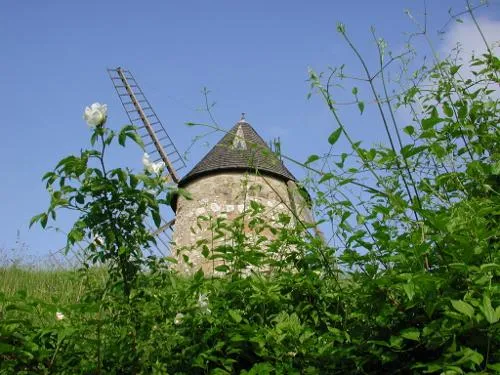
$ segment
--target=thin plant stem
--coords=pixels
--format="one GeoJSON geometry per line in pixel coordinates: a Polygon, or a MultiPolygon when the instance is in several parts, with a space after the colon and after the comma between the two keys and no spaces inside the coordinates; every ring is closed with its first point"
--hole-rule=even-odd
{"type": "MultiPolygon", "coordinates": [[[[364,59],[359,52],[347,35],[345,31],[341,31],[341,34],[357,57],[360,62],[367,77],[369,85],[373,94],[374,98],[378,99],[378,95],[373,82],[373,78],[364,59]]],[[[383,123],[391,148],[396,156],[399,153],[396,150],[393,138],[389,129],[388,122],[386,118],[385,114],[379,100],[377,100],[377,107],[383,123]]],[[[399,173],[402,180],[406,191],[411,202],[413,207],[413,198],[409,188],[408,184],[400,166],[399,160],[397,156],[395,160],[398,167],[399,173]]],[[[414,207],[411,208],[417,221],[419,220],[418,215],[414,207]]]]}

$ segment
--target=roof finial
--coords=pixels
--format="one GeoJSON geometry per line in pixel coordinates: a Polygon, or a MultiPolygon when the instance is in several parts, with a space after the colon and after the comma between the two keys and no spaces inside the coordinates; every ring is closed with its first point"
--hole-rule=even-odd
{"type": "Polygon", "coordinates": [[[247,114],[244,112],[242,112],[240,121],[238,122],[246,122],[245,115],[247,114]]]}

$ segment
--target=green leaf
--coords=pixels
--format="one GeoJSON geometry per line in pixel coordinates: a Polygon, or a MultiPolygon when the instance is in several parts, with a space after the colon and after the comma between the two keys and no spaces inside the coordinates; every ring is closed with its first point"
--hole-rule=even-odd
{"type": "Polygon", "coordinates": [[[202,269],[203,268],[199,268],[197,272],[194,275],[194,280],[198,282],[202,281],[203,279],[204,281],[204,273],[202,269]]]}
{"type": "Polygon", "coordinates": [[[469,317],[470,318],[472,318],[474,314],[474,308],[468,303],[464,301],[458,300],[451,300],[451,303],[454,308],[459,312],[469,317]]]}
{"type": "Polygon", "coordinates": [[[340,162],[336,162],[335,165],[336,165],[340,168],[343,168],[344,164],[345,161],[348,155],[347,153],[343,153],[341,154],[341,158],[340,162]]]}
{"type": "Polygon", "coordinates": [[[415,133],[415,129],[414,127],[409,125],[409,126],[404,127],[403,130],[405,133],[411,136],[415,133]]]}
{"type": "Polygon", "coordinates": [[[160,227],[161,223],[161,217],[158,210],[152,210],[152,217],[154,222],[157,227],[160,227]]]}
{"type": "Polygon", "coordinates": [[[40,214],[33,216],[30,221],[29,227],[30,227],[35,223],[42,220],[43,217],[48,215],[45,213],[40,213],[40,214]]]}
{"type": "Polygon", "coordinates": [[[122,129],[119,134],[118,141],[121,146],[125,146],[126,134],[122,129]]]}
{"type": "Polygon", "coordinates": [[[492,370],[498,373],[500,373],[500,361],[499,363],[491,364],[487,364],[487,368],[492,370]]]}
{"type": "Polygon", "coordinates": [[[42,228],[45,228],[47,224],[48,219],[48,215],[45,213],[43,213],[40,219],[40,221],[42,228]]]}
{"type": "Polygon", "coordinates": [[[420,335],[420,331],[416,328],[409,328],[404,330],[400,332],[401,337],[402,337],[406,339],[415,341],[419,341],[420,335]]]}
{"type": "MultiPolygon", "coordinates": [[[[363,152],[363,158],[368,161],[373,161],[375,158],[377,154],[377,150],[373,148],[372,148],[366,152],[364,150],[363,152]]],[[[362,151],[361,149],[360,152],[362,151]]]]}
{"type": "Polygon", "coordinates": [[[490,324],[495,324],[498,320],[496,313],[491,304],[491,300],[488,296],[484,295],[483,298],[483,304],[479,307],[486,319],[490,324]]]}
{"type": "Polygon", "coordinates": [[[132,131],[134,132],[129,132],[127,133],[127,137],[131,139],[138,145],[142,148],[140,149],[144,149],[145,147],[144,143],[140,136],[138,135],[136,131],[132,131]]]}
{"type": "Polygon", "coordinates": [[[451,75],[455,75],[457,73],[461,66],[460,65],[458,66],[452,66],[450,67],[450,71],[451,75]]]}
{"type": "Polygon", "coordinates": [[[465,120],[468,110],[467,106],[467,102],[463,101],[464,102],[457,103],[458,111],[457,115],[459,119],[465,120]]]}
{"type": "Polygon", "coordinates": [[[120,246],[118,250],[118,255],[121,256],[128,256],[126,255],[130,254],[130,250],[125,246],[120,246]]]}
{"type": "Polygon", "coordinates": [[[401,337],[397,336],[391,336],[389,341],[390,345],[390,347],[394,348],[399,349],[401,348],[403,344],[403,340],[401,337]]]}
{"type": "Polygon", "coordinates": [[[136,129],[136,127],[134,125],[130,124],[126,125],[124,125],[120,131],[121,132],[126,132],[135,131],[136,129]]]}
{"type": "Polygon", "coordinates": [[[106,145],[110,145],[112,142],[115,136],[115,133],[112,131],[110,131],[107,138],[104,141],[104,142],[106,145]]]}
{"type": "Polygon", "coordinates": [[[50,171],[50,172],[45,173],[42,178],[42,182],[43,181],[47,179],[52,179],[52,180],[56,178],[57,176],[54,172],[50,171]]]}
{"type": "Polygon", "coordinates": [[[420,153],[428,147],[426,146],[419,146],[415,147],[414,145],[410,144],[409,145],[405,145],[401,150],[401,153],[403,157],[408,158],[420,153]]]}
{"type": "Polygon", "coordinates": [[[168,257],[163,258],[164,260],[169,262],[171,263],[178,264],[178,260],[175,258],[171,256],[166,256],[168,257]]]}
{"type": "Polygon", "coordinates": [[[477,365],[481,365],[484,359],[483,355],[474,350],[471,349],[466,347],[460,353],[462,354],[462,358],[459,359],[456,363],[457,365],[463,363],[472,362],[477,365]]]}
{"type": "Polygon", "coordinates": [[[231,317],[236,323],[240,323],[242,319],[242,318],[239,312],[235,310],[231,310],[231,309],[227,311],[231,317]]]}
{"type": "Polygon", "coordinates": [[[320,159],[321,158],[317,155],[314,154],[309,156],[305,163],[306,165],[311,163],[315,161],[320,159]]]}
{"type": "Polygon", "coordinates": [[[357,87],[353,87],[352,92],[352,94],[356,96],[358,92],[358,88],[357,87]]]}
{"type": "Polygon", "coordinates": [[[332,173],[328,172],[324,174],[323,175],[318,182],[318,183],[322,183],[327,181],[335,177],[332,173]]]}
{"type": "Polygon", "coordinates": [[[132,174],[129,175],[129,179],[130,187],[133,189],[135,189],[137,186],[139,182],[139,180],[137,176],[132,174]]]}
{"type": "Polygon", "coordinates": [[[219,272],[225,272],[229,271],[229,267],[226,265],[220,265],[216,267],[215,266],[215,270],[219,272]]]}
{"type": "Polygon", "coordinates": [[[449,268],[458,270],[462,272],[466,272],[468,269],[467,265],[464,263],[452,263],[448,264],[448,266],[449,268]]]}
{"type": "Polygon", "coordinates": [[[260,212],[262,211],[264,207],[263,206],[260,202],[253,200],[250,201],[250,206],[251,210],[256,212],[260,212]]]}
{"type": "Polygon", "coordinates": [[[84,236],[84,232],[77,222],[74,227],[70,230],[67,236],[68,240],[69,243],[73,244],[83,240],[84,236]]]}
{"type": "MultiPolygon", "coordinates": [[[[269,375],[273,374],[275,370],[275,366],[267,362],[262,362],[254,365],[253,366],[248,372],[244,370],[240,373],[243,375],[269,375]]],[[[265,346],[265,344],[261,344],[261,346],[265,346]]]]}
{"type": "Polygon", "coordinates": [[[443,111],[446,116],[451,117],[453,116],[453,111],[449,103],[448,102],[444,102],[443,105],[443,111]]]}
{"type": "Polygon", "coordinates": [[[358,108],[359,109],[361,114],[364,112],[365,105],[363,101],[359,101],[357,104],[358,108]]]}
{"type": "Polygon", "coordinates": [[[495,263],[486,263],[488,264],[483,264],[480,266],[480,270],[483,272],[488,272],[498,270],[500,269],[500,265],[495,263]]]}
{"type": "Polygon", "coordinates": [[[432,128],[437,124],[443,121],[444,120],[438,117],[429,117],[431,118],[423,119],[422,122],[422,128],[425,130],[432,128]]]}
{"type": "Polygon", "coordinates": [[[178,188],[177,191],[178,194],[187,200],[192,200],[192,194],[188,191],[184,189],[180,188],[178,188]]]}
{"type": "Polygon", "coordinates": [[[340,126],[339,128],[335,130],[335,131],[331,133],[328,139],[328,142],[331,144],[329,145],[333,145],[336,143],[340,136],[342,132],[342,128],[340,126]]]}
{"type": "Polygon", "coordinates": [[[98,135],[98,133],[96,132],[94,132],[91,137],[90,141],[92,146],[94,146],[95,143],[97,139],[98,135]]]}
{"type": "Polygon", "coordinates": [[[415,294],[415,290],[414,285],[412,282],[409,282],[405,284],[404,283],[403,288],[410,302],[413,298],[415,294]]]}

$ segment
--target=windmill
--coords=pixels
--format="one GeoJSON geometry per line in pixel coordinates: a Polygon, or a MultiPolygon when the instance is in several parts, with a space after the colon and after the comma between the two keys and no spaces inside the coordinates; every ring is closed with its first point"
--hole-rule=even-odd
{"type": "MultiPolygon", "coordinates": [[[[107,69],[108,73],[131,124],[137,128],[145,146],[145,150],[154,162],[163,161],[168,172],[167,179],[176,184],[179,182],[179,178],[178,171],[186,167],[184,160],[149,102],[131,72],[120,67],[113,69],[107,69]]],[[[149,223],[150,229],[157,239],[156,249],[160,254],[164,256],[168,253],[172,236],[172,232],[175,219],[165,220],[162,216],[162,223],[160,227],[156,229],[149,223]]]]}
{"type": "Polygon", "coordinates": [[[180,196],[174,196],[171,206],[176,218],[171,220],[162,220],[162,225],[157,230],[150,225],[151,232],[156,236],[157,243],[156,250],[165,257],[167,251],[178,260],[176,268],[180,272],[189,273],[192,266],[201,267],[207,272],[215,272],[215,261],[210,260],[198,249],[193,249],[193,244],[206,241],[211,232],[206,226],[200,227],[199,233],[193,230],[198,217],[205,215],[212,217],[227,217],[230,221],[242,213],[250,200],[260,202],[265,209],[264,215],[273,221],[281,213],[291,213],[300,222],[312,222],[309,212],[309,203],[299,192],[295,178],[282,162],[279,141],[274,142],[274,152],[246,120],[244,115],[194,167],[180,179],[177,173],[186,166],[182,158],[155,112],[131,72],[119,67],[107,70],[132,125],[136,126],[145,145],[146,151],[155,162],[164,161],[168,174],[167,179],[190,193],[190,199],[180,196]],[[190,262],[189,269],[183,253],[186,248],[190,248],[189,253],[190,262]],[[175,248],[170,249],[170,243],[175,243],[175,248]]]}

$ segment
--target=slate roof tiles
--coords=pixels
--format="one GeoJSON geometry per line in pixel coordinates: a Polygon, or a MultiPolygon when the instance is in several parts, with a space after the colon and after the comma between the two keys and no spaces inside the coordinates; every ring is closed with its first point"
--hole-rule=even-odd
{"type": "Polygon", "coordinates": [[[204,175],[227,171],[240,171],[257,172],[264,174],[271,175],[286,181],[289,180],[296,181],[296,179],[273,152],[269,148],[266,143],[257,133],[250,124],[243,120],[241,120],[220,140],[194,168],[179,181],[179,187],[183,187],[189,182],[204,175]]]}

